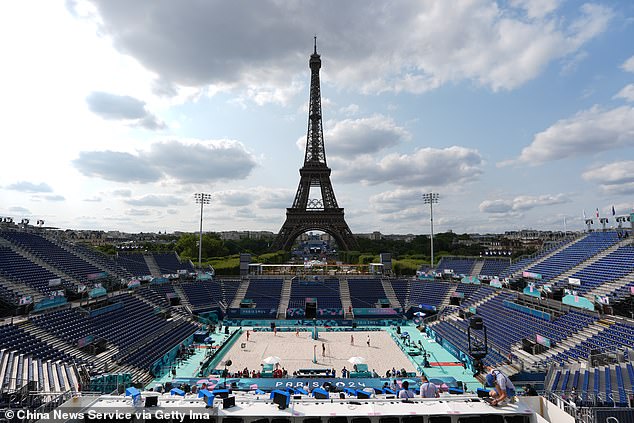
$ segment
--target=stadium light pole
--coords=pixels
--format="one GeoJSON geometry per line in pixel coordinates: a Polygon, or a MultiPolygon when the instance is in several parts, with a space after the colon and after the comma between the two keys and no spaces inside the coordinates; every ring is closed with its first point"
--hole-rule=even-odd
{"type": "Polygon", "coordinates": [[[438,203],[439,197],[439,193],[426,193],[422,195],[424,204],[430,204],[430,213],[431,235],[430,239],[431,247],[431,268],[434,269],[434,251],[433,234],[434,236],[433,227],[433,204],[438,203]]]}
{"type": "Polygon", "coordinates": [[[203,217],[203,209],[205,204],[210,204],[211,200],[211,194],[203,193],[194,193],[196,204],[200,204],[201,208],[200,215],[200,221],[199,244],[199,249],[198,262],[199,268],[202,268],[202,239],[203,217]]]}

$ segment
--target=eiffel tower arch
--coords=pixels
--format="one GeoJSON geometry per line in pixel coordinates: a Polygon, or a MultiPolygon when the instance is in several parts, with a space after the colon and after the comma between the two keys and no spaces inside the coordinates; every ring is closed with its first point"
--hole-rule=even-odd
{"type": "Polygon", "coordinates": [[[338,206],[330,178],[331,170],[327,165],[324,145],[319,72],[321,67],[321,61],[320,56],[317,52],[315,39],[314,53],[310,57],[309,64],[311,76],[308,128],[304,164],[300,171],[300,181],[292,207],[287,208],[286,219],[273,244],[274,249],[281,249],[290,250],[295,239],[303,233],[313,230],[323,231],[331,235],[337,243],[340,249],[349,250],[357,248],[357,242],[346,222],[344,216],[344,209],[338,206]],[[321,193],[321,199],[310,198],[311,188],[321,193]]]}

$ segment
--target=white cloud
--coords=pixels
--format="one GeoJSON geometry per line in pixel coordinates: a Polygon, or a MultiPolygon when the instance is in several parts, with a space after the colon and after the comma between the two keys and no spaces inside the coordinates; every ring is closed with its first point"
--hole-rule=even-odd
{"type": "Polygon", "coordinates": [[[482,201],[479,206],[479,210],[484,213],[507,215],[518,215],[522,212],[535,208],[540,207],[567,203],[571,200],[562,194],[552,195],[530,196],[527,195],[519,196],[512,199],[499,199],[482,201]]]}
{"type": "Polygon", "coordinates": [[[26,181],[20,181],[15,183],[14,183],[7,186],[6,189],[22,192],[31,193],[36,193],[53,192],[52,188],[46,183],[42,182],[38,184],[26,181]]]}
{"type": "Polygon", "coordinates": [[[547,15],[555,11],[559,6],[560,0],[510,0],[510,4],[515,7],[518,7],[524,9],[530,18],[542,18],[547,15]]]}
{"type": "Polygon", "coordinates": [[[166,86],[210,86],[241,89],[242,94],[259,104],[270,102],[284,103],[297,92],[292,78],[307,67],[300,66],[297,57],[305,57],[314,29],[301,22],[317,22],[320,29],[319,47],[327,59],[328,79],[345,86],[358,87],[364,92],[398,91],[423,92],[451,81],[470,80],[494,90],[515,88],[536,77],[551,62],[575,53],[587,42],[605,30],[612,16],[611,10],[603,6],[584,4],[578,10],[576,18],[566,19],[556,15],[557,3],[549,0],[514,0],[509,8],[492,0],[476,0],[456,3],[443,0],[416,2],[349,1],[344,4],[334,0],[295,4],[270,0],[248,3],[240,1],[191,3],[186,7],[170,2],[129,4],[96,0],[100,30],[111,38],[118,50],[135,58],[148,69],[156,73],[166,86]]]}
{"type": "MultiPolygon", "coordinates": [[[[373,154],[390,147],[396,146],[404,140],[410,138],[410,134],[403,128],[397,125],[391,118],[381,115],[355,119],[347,119],[336,122],[324,131],[327,157],[352,158],[361,154],[373,154]]],[[[300,137],[296,143],[299,149],[304,151],[306,144],[306,137],[300,137]]]]}
{"type": "Polygon", "coordinates": [[[628,72],[630,72],[634,73],[634,56],[632,56],[626,60],[621,66],[622,69],[628,72]]]}
{"type": "Polygon", "coordinates": [[[235,207],[244,206],[251,204],[254,199],[254,197],[251,190],[224,190],[222,191],[218,191],[213,194],[212,202],[217,202],[224,205],[229,206],[235,207]]]}
{"type": "Polygon", "coordinates": [[[628,160],[611,163],[594,167],[586,171],[582,175],[583,179],[598,183],[602,191],[607,194],[616,195],[629,195],[634,194],[634,174],[631,169],[634,169],[634,161],[628,160]]]}
{"type": "Polygon", "coordinates": [[[617,98],[622,98],[629,102],[634,102],[634,84],[628,84],[617,93],[614,97],[617,98]]]}
{"type": "Polygon", "coordinates": [[[421,148],[410,154],[388,154],[377,162],[370,156],[361,156],[351,161],[341,161],[335,178],[348,182],[361,183],[374,185],[386,182],[402,187],[421,186],[447,186],[453,184],[476,180],[482,172],[483,158],[477,150],[457,146],[453,146],[444,149],[428,148],[421,148]]]}
{"type": "Polygon", "coordinates": [[[161,207],[166,207],[185,204],[184,198],[179,196],[171,195],[158,195],[150,194],[137,198],[130,198],[123,201],[129,205],[136,206],[161,207]]]}
{"type": "Polygon", "coordinates": [[[148,151],[140,151],[135,154],[124,152],[104,151],[80,152],[79,157],[71,163],[84,175],[117,182],[149,183],[171,178],[179,182],[201,183],[246,178],[256,165],[255,157],[239,142],[231,140],[191,140],[189,141],[166,141],[152,143],[148,151]]]}
{"type": "Polygon", "coordinates": [[[346,115],[354,115],[358,113],[359,111],[359,106],[356,104],[350,104],[350,105],[343,107],[339,109],[339,112],[346,115]]]}
{"type": "MultiPolygon", "coordinates": [[[[517,161],[529,164],[535,164],[603,151],[630,146],[634,145],[634,108],[627,106],[606,110],[596,106],[588,110],[582,111],[570,118],[560,120],[542,132],[535,135],[531,144],[523,149],[517,161]]],[[[513,163],[514,161],[501,162],[501,165],[513,163]]]]}
{"type": "Polygon", "coordinates": [[[414,206],[421,207],[423,190],[419,189],[397,189],[395,190],[387,191],[371,196],[369,200],[374,209],[381,213],[390,213],[399,211],[414,206]]]}
{"type": "Polygon", "coordinates": [[[104,119],[111,120],[120,120],[130,122],[135,126],[140,126],[150,130],[156,130],[165,129],[165,124],[147,110],[145,102],[129,96],[123,96],[105,92],[93,91],[86,99],[86,103],[91,111],[104,119]]]}

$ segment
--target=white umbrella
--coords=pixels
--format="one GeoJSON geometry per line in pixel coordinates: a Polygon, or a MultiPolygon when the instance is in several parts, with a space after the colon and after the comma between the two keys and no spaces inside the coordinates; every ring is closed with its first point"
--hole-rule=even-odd
{"type": "Polygon", "coordinates": [[[261,361],[265,364],[277,364],[281,361],[279,357],[275,356],[270,356],[265,358],[261,361]]]}
{"type": "Polygon", "coordinates": [[[353,356],[348,359],[348,362],[352,364],[365,364],[365,358],[361,357],[357,357],[353,356]]]}
{"type": "Polygon", "coordinates": [[[422,312],[414,312],[416,313],[412,313],[416,316],[420,317],[424,317],[426,314],[422,312]]]}

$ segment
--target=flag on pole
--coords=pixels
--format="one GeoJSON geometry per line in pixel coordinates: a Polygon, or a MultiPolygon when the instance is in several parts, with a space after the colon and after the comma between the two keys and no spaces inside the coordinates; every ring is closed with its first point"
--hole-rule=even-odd
{"type": "Polygon", "coordinates": [[[584,220],[587,219],[586,213],[584,208],[583,212],[583,216],[584,220]]]}
{"type": "Polygon", "coordinates": [[[613,204],[612,209],[612,214],[614,217],[616,213],[615,212],[615,208],[613,204]]]}
{"type": "Polygon", "coordinates": [[[600,215],[599,214],[599,210],[597,207],[596,212],[596,216],[598,219],[600,215]]]}

